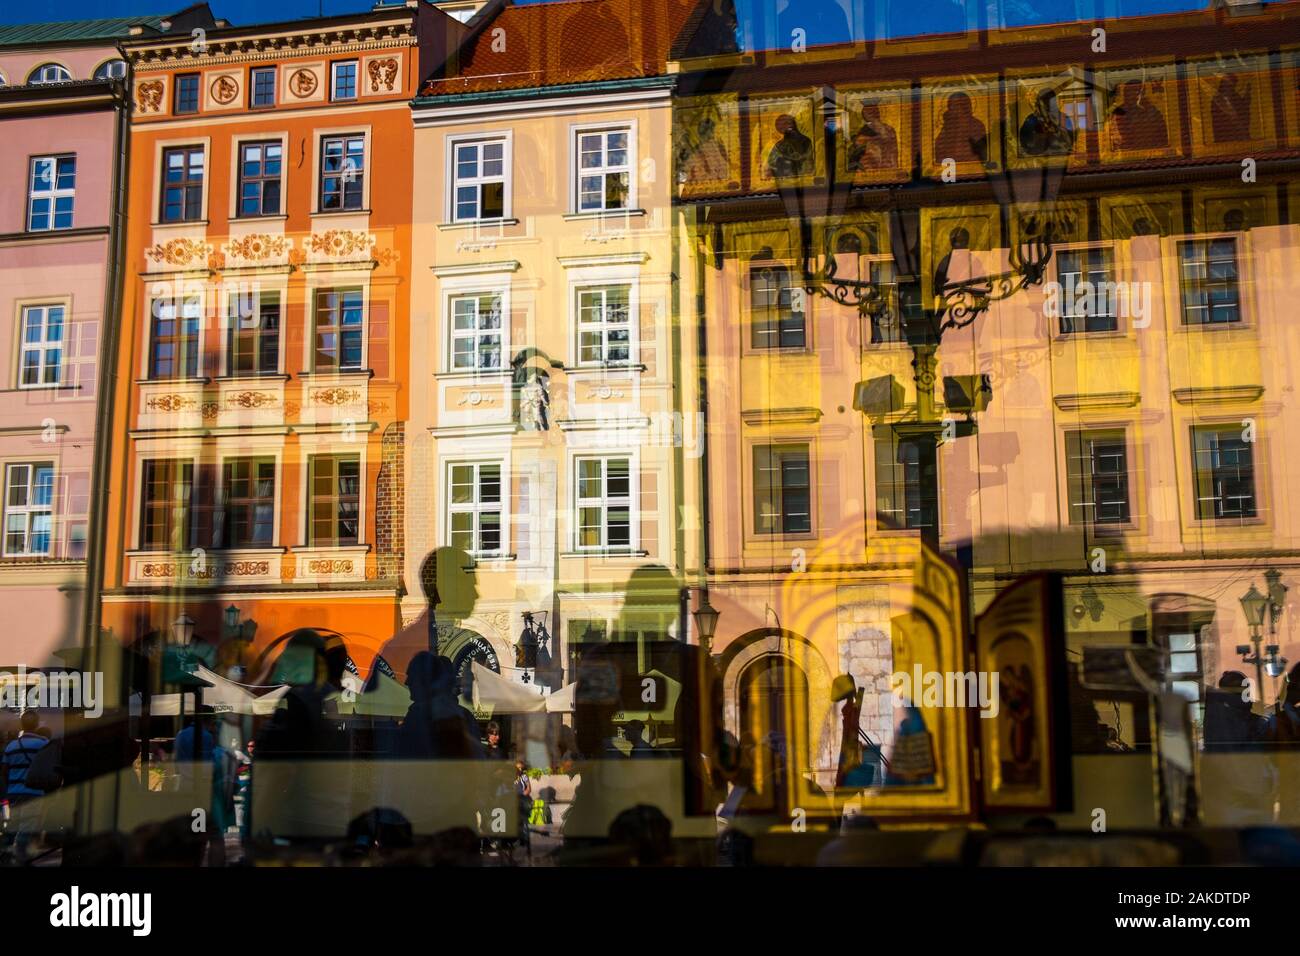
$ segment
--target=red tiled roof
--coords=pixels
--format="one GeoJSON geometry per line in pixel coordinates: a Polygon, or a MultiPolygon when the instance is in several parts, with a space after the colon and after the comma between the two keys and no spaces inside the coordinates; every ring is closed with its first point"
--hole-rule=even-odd
{"type": "Polygon", "coordinates": [[[699,0],[553,0],[549,2],[505,6],[460,53],[459,68],[429,82],[421,95],[441,95],[664,75],[670,48],[699,0]]]}

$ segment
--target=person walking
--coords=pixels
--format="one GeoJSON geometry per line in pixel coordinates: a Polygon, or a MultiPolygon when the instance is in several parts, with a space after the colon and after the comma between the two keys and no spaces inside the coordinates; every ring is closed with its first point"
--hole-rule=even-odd
{"type": "Polygon", "coordinates": [[[26,849],[34,832],[39,828],[39,807],[33,801],[45,792],[28,783],[27,776],[36,757],[49,743],[48,738],[38,733],[39,715],[33,710],[26,710],[20,716],[20,732],[3,750],[3,778],[5,785],[5,796],[8,802],[10,823],[17,835],[14,844],[19,861],[25,860],[26,849]]]}

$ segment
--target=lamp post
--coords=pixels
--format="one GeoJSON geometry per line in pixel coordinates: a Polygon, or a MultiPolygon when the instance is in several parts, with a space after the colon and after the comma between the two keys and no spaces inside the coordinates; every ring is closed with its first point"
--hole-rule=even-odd
{"type": "Polygon", "coordinates": [[[700,604],[693,613],[700,639],[700,645],[708,655],[712,653],[711,647],[720,614],[709,602],[707,590],[702,589],[700,593],[700,604]]]}
{"type": "Polygon", "coordinates": [[[1264,659],[1261,654],[1262,628],[1265,614],[1269,604],[1269,599],[1259,592],[1252,582],[1250,589],[1239,600],[1248,625],[1251,643],[1237,645],[1237,652],[1242,655],[1243,663],[1254,666],[1256,670],[1256,692],[1262,694],[1263,682],[1263,667],[1264,659]]]}

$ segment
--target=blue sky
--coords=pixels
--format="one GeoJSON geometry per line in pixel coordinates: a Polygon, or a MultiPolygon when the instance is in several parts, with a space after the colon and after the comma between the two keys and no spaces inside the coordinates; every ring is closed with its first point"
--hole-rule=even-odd
{"type": "MultiPolygon", "coordinates": [[[[23,0],[8,0],[0,5],[0,24],[158,14],[172,12],[187,5],[189,0],[23,0]]],[[[285,20],[315,16],[322,11],[327,15],[368,9],[374,0],[208,0],[216,15],[237,24],[285,20]]],[[[1072,17],[1061,12],[1077,9],[1075,0],[1003,0],[1008,21],[1022,23],[1045,19],[1058,22],[1072,17]]],[[[900,21],[895,28],[900,33],[925,33],[932,29],[952,0],[924,0],[916,4],[897,4],[900,21]]],[[[1105,4],[1123,15],[1129,15],[1203,8],[1208,0],[1110,0],[1105,4]]],[[[792,0],[795,9],[817,8],[823,0],[792,0]]],[[[738,6],[743,10],[756,0],[738,0],[738,6]]],[[[1082,0],[1082,6],[1091,6],[1093,0],[1082,0]]],[[[758,7],[773,1],[759,0],[758,7]]],[[[546,2],[542,0],[518,0],[522,2],[546,2]]],[[[817,42],[817,38],[809,35],[810,42],[817,42]]]]}

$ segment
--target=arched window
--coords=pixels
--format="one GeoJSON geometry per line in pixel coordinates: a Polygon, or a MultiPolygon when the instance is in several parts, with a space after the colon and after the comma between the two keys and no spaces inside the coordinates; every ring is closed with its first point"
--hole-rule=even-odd
{"type": "Polygon", "coordinates": [[[125,61],[120,59],[115,59],[107,61],[99,66],[94,73],[94,79],[99,80],[121,79],[126,76],[127,69],[127,65],[125,61]]]}
{"type": "Polygon", "coordinates": [[[28,84],[49,84],[67,82],[71,81],[71,76],[67,69],[56,63],[48,63],[38,66],[28,77],[28,84]]]}

